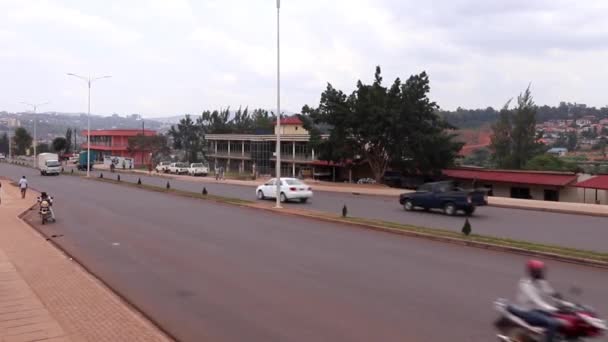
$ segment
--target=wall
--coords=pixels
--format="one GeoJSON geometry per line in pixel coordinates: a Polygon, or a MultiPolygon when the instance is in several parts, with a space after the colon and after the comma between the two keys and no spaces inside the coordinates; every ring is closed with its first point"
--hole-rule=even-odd
{"type": "MultiPolygon", "coordinates": [[[[300,134],[304,135],[309,133],[304,129],[302,125],[294,125],[291,124],[287,125],[281,125],[281,134],[300,134]]],[[[274,132],[277,133],[277,127],[275,126],[274,132]]]]}

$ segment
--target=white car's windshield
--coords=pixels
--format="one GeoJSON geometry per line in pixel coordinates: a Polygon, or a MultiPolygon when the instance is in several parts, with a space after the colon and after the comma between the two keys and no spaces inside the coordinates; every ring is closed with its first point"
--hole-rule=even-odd
{"type": "Polygon", "coordinates": [[[177,162],[176,167],[187,167],[187,164],[183,163],[178,163],[177,162]]]}
{"type": "Polygon", "coordinates": [[[201,168],[205,166],[201,163],[194,163],[196,164],[192,164],[191,167],[196,168],[201,168]]]}
{"type": "Polygon", "coordinates": [[[52,167],[56,167],[60,166],[60,165],[59,161],[46,161],[46,166],[52,167]]]}

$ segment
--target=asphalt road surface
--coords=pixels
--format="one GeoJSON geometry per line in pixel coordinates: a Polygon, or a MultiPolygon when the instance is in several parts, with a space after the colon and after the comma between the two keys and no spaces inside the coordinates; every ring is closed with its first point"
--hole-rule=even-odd
{"type": "MultiPolygon", "coordinates": [[[[474,233],[491,236],[502,237],[604,252],[608,252],[608,218],[598,217],[492,207],[480,207],[470,221],[474,233]]],[[[368,218],[427,227],[460,231],[464,223],[464,216],[450,217],[437,212],[405,212],[398,202],[397,198],[374,196],[363,196],[343,193],[316,191],[313,199],[307,204],[289,204],[297,207],[328,212],[340,213],[343,206],[347,204],[349,216],[368,218]]],[[[212,194],[251,200],[256,200],[254,187],[170,179],[171,188],[201,193],[203,186],[212,194]]],[[[121,180],[136,182],[139,177],[144,183],[165,187],[168,178],[151,177],[129,174],[121,174],[121,180]]],[[[105,172],[103,176],[116,178],[116,174],[105,172]]]]}
{"type": "MultiPolygon", "coordinates": [[[[491,303],[497,296],[513,297],[516,283],[522,272],[525,257],[404,237],[390,234],[264,212],[68,177],[40,177],[21,169],[11,169],[1,166],[0,173],[15,178],[26,172],[32,186],[49,191],[56,199],[57,223],[38,227],[47,235],[63,235],[55,239],[64,249],[179,340],[185,341],[494,341],[491,323],[495,316],[491,303]]],[[[554,262],[549,262],[549,274],[556,288],[565,292],[572,284],[582,287],[585,291],[580,300],[608,314],[608,271],[554,262]]],[[[37,223],[38,219],[33,211],[27,218],[37,223]]]]}

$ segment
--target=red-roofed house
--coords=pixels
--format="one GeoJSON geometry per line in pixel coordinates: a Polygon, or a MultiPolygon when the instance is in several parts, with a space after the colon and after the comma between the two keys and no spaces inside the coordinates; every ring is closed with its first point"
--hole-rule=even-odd
{"type": "Polygon", "coordinates": [[[583,189],[583,201],[586,203],[608,204],[608,175],[597,175],[599,176],[592,177],[577,183],[573,186],[583,189]],[[591,191],[586,191],[589,189],[591,191]]]}
{"type": "MultiPolygon", "coordinates": [[[[98,161],[103,161],[104,157],[108,156],[119,157],[127,157],[134,158],[135,166],[146,165],[150,162],[150,153],[146,151],[141,151],[130,153],[127,149],[129,138],[142,134],[149,136],[153,136],[157,134],[155,130],[129,129],[110,129],[106,130],[91,130],[91,145],[90,149],[97,152],[98,161]]],[[[80,133],[86,139],[88,130],[85,130],[80,133]]],[[[81,147],[84,151],[87,149],[86,141],[81,147]]]]}
{"type": "Polygon", "coordinates": [[[470,186],[487,188],[493,196],[530,199],[552,201],[578,202],[580,195],[577,188],[571,187],[577,180],[577,175],[573,173],[532,171],[497,170],[479,169],[464,169],[447,169],[442,172],[445,178],[453,179],[470,186]]]}

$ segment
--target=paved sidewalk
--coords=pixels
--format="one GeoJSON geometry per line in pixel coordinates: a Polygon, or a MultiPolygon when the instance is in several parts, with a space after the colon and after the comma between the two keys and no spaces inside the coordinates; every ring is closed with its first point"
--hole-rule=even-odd
{"type": "Polygon", "coordinates": [[[51,244],[18,217],[22,212],[35,203],[36,193],[29,191],[25,199],[21,199],[17,188],[2,178],[2,199],[0,209],[0,342],[42,341],[47,342],[70,341],[106,341],[111,342],[126,341],[171,341],[151,323],[119,298],[115,294],[51,244]]]}

